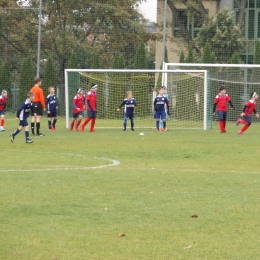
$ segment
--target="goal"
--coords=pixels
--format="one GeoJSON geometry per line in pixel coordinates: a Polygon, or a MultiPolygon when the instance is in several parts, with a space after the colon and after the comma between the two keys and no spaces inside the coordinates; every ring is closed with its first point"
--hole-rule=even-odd
{"type": "Polygon", "coordinates": [[[101,127],[106,128],[122,128],[123,122],[124,109],[123,108],[117,113],[117,109],[121,104],[126,95],[126,91],[132,91],[137,103],[135,110],[135,128],[155,128],[153,103],[154,99],[158,94],[158,86],[157,82],[166,77],[168,81],[166,85],[170,107],[170,114],[167,118],[167,128],[172,129],[210,129],[212,125],[211,106],[212,108],[210,92],[208,86],[208,77],[207,70],[135,70],[95,69],[65,69],[65,99],[66,121],[66,127],[69,128],[69,122],[72,115],[72,101],[76,93],[77,88],[83,88],[86,95],[93,83],[98,84],[97,118],[98,116],[97,128],[101,127]]]}
{"type": "MultiPolygon", "coordinates": [[[[210,92],[208,96],[212,98],[213,103],[214,98],[219,92],[219,86],[225,86],[227,90],[227,94],[231,97],[234,107],[234,110],[230,110],[227,114],[227,121],[231,123],[236,122],[242,111],[246,101],[250,98],[250,93],[255,92],[260,93],[260,65],[244,64],[218,64],[174,63],[164,63],[163,69],[167,71],[178,70],[202,69],[208,71],[208,88],[210,92]]],[[[253,116],[252,121],[258,122],[257,118],[253,116]]],[[[168,77],[166,76],[164,79],[165,84],[167,84],[168,77]]],[[[218,115],[214,116],[214,120],[218,120],[218,115]]]]}

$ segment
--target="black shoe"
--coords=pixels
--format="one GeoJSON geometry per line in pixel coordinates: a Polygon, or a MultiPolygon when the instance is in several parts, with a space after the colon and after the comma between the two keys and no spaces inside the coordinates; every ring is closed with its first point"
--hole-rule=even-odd
{"type": "Polygon", "coordinates": [[[38,134],[36,135],[38,136],[46,136],[44,134],[40,133],[38,134]]]}
{"type": "Polygon", "coordinates": [[[26,143],[32,143],[35,142],[31,139],[26,139],[26,143]]]}
{"type": "Polygon", "coordinates": [[[12,143],[14,142],[14,138],[13,134],[10,134],[10,138],[12,143]]]}
{"type": "Polygon", "coordinates": [[[124,128],[123,131],[126,131],[126,128],[124,128]]]}
{"type": "Polygon", "coordinates": [[[33,133],[30,134],[33,136],[35,136],[35,134],[33,133]]]}
{"type": "Polygon", "coordinates": [[[134,131],[134,128],[132,126],[131,130],[134,131]]]}

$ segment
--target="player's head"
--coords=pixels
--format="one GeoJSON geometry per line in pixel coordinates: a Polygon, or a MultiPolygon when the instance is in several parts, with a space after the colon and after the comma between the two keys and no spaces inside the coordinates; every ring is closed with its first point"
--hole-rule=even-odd
{"type": "Polygon", "coordinates": [[[77,90],[77,94],[82,95],[83,93],[83,88],[78,88],[77,90]]]}
{"type": "Polygon", "coordinates": [[[42,82],[42,79],[38,77],[35,77],[34,80],[35,85],[41,86],[42,82]]]}
{"type": "Polygon", "coordinates": [[[28,92],[27,94],[27,98],[31,100],[29,101],[33,101],[35,97],[35,94],[32,92],[28,92]]]}
{"type": "Polygon", "coordinates": [[[55,92],[55,88],[51,86],[48,88],[50,94],[54,94],[55,92]]]}
{"type": "Polygon", "coordinates": [[[167,92],[167,87],[166,86],[162,86],[162,87],[164,90],[165,95],[167,92]]]}
{"type": "Polygon", "coordinates": [[[159,94],[162,95],[166,94],[165,93],[165,90],[162,86],[159,90],[159,94]]]}
{"type": "Polygon", "coordinates": [[[93,82],[91,89],[92,90],[95,92],[96,92],[98,88],[98,84],[94,83],[93,82]]]}
{"type": "Polygon", "coordinates": [[[1,95],[6,97],[8,93],[7,94],[7,90],[2,90],[1,95]]]}
{"type": "Polygon", "coordinates": [[[219,89],[219,91],[221,94],[225,94],[226,92],[226,88],[223,86],[222,85],[219,89]]]}
{"type": "Polygon", "coordinates": [[[127,98],[130,99],[132,98],[132,91],[127,91],[127,98]]]}
{"type": "Polygon", "coordinates": [[[258,99],[258,96],[256,92],[252,92],[250,96],[251,98],[255,100],[258,99]]]}

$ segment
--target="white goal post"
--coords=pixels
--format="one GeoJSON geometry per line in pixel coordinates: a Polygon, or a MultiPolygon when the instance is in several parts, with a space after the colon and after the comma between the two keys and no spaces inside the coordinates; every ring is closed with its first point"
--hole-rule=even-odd
{"type": "Polygon", "coordinates": [[[99,84],[98,95],[98,120],[97,127],[121,127],[122,117],[118,120],[118,115],[115,108],[119,105],[126,96],[126,90],[133,90],[133,97],[137,99],[137,106],[135,116],[135,127],[154,128],[155,126],[153,115],[153,100],[157,94],[158,86],[156,82],[160,76],[165,77],[167,74],[168,82],[166,86],[170,96],[170,107],[174,102],[177,108],[173,108],[173,113],[167,120],[169,123],[169,128],[181,129],[185,128],[190,129],[202,129],[206,130],[211,128],[211,123],[209,123],[210,113],[208,92],[208,74],[207,70],[180,69],[164,70],[138,70],[116,69],[65,69],[65,104],[66,128],[69,128],[71,113],[71,104],[73,99],[76,94],[76,89],[80,87],[84,89],[84,95],[90,89],[93,82],[99,84]],[[195,99],[195,89],[199,89],[200,97],[200,105],[195,99]],[[187,97],[186,101],[182,98],[187,97]],[[186,113],[187,106],[189,108],[186,113]]]}

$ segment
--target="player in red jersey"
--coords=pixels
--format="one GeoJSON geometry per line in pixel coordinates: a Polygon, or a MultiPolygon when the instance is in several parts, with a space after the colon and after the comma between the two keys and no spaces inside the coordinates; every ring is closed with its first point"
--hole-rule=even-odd
{"type": "Polygon", "coordinates": [[[73,130],[76,119],[78,118],[78,120],[76,126],[76,131],[79,131],[79,129],[78,129],[82,119],[84,113],[85,103],[85,97],[83,93],[83,89],[81,88],[80,87],[77,91],[77,93],[73,100],[73,119],[71,123],[70,130],[71,131],[73,130]]]}
{"type": "Polygon", "coordinates": [[[8,99],[7,91],[6,90],[2,90],[2,92],[0,96],[0,113],[1,119],[0,128],[0,132],[5,131],[4,126],[5,120],[4,120],[6,112],[5,110],[6,106],[6,103],[8,99]]]}
{"type": "Polygon", "coordinates": [[[217,106],[218,117],[219,115],[219,121],[220,133],[226,133],[225,126],[226,128],[226,122],[227,108],[227,104],[228,102],[233,110],[234,108],[230,98],[226,93],[226,88],[222,86],[219,90],[220,93],[217,95],[214,101],[213,114],[214,116],[217,106]]]}
{"type": "Polygon", "coordinates": [[[96,119],[97,111],[97,94],[96,94],[98,86],[97,84],[92,84],[92,86],[86,97],[87,104],[86,104],[88,115],[87,119],[85,121],[82,125],[81,127],[81,131],[84,132],[84,128],[89,121],[91,121],[90,133],[91,132],[95,132],[94,128],[96,119]]]}
{"type": "Polygon", "coordinates": [[[259,115],[256,111],[256,101],[258,98],[258,96],[256,92],[252,92],[254,93],[251,93],[251,99],[247,101],[245,105],[242,114],[241,112],[241,117],[243,117],[243,119],[238,119],[236,123],[236,125],[239,125],[240,123],[244,124],[243,128],[237,133],[239,134],[243,134],[248,128],[251,124],[252,120],[252,112],[253,114],[253,111],[258,119],[259,115]]]}

